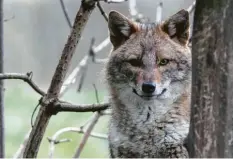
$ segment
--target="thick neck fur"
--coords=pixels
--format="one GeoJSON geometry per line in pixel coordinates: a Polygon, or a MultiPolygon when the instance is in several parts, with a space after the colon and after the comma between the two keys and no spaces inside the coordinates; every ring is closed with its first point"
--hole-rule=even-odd
{"type": "Polygon", "coordinates": [[[119,90],[113,89],[111,90],[112,98],[112,107],[113,111],[112,118],[110,124],[110,132],[109,136],[111,156],[114,157],[137,157],[144,158],[173,157],[179,158],[180,157],[188,157],[187,152],[183,145],[184,140],[187,136],[189,128],[189,110],[190,94],[187,87],[187,91],[183,91],[183,93],[170,100],[156,100],[152,102],[145,102],[144,104],[138,100],[132,101],[129,96],[124,96],[124,92],[119,94],[119,90]]]}
{"type": "Polygon", "coordinates": [[[182,94],[177,95],[172,98],[164,99],[156,99],[152,101],[144,101],[135,99],[131,99],[134,97],[126,96],[124,94],[128,94],[127,90],[120,91],[116,89],[112,88],[111,90],[112,98],[112,108],[113,110],[112,121],[115,125],[117,127],[123,131],[121,132],[128,132],[123,129],[130,129],[130,127],[136,129],[141,133],[148,133],[148,131],[155,129],[160,129],[161,125],[165,126],[167,124],[189,124],[189,114],[190,110],[189,106],[190,100],[190,91],[188,85],[182,92],[182,94]]]}

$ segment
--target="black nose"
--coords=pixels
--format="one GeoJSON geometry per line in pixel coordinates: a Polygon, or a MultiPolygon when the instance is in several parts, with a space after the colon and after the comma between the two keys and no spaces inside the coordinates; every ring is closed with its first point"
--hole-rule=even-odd
{"type": "Polygon", "coordinates": [[[150,94],[154,92],[156,88],[156,87],[155,83],[146,83],[146,82],[142,84],[142,91],[145,93],[150,93],[150,94]]]}

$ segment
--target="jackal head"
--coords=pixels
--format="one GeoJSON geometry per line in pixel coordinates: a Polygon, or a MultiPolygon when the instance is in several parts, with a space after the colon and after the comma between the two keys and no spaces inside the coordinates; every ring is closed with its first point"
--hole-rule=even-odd
{"type": "Polygon", "coordinates": [[[106,68],[107,74],[107,80],[111,90],[119,96],[124,96],[124,98],[134,99],[146,101],[162,100],[169,98],[175,98],[180,95],[181,95],[190,83],[191,77],[191,53],[188,46],[189,34],[189,15],[187,11],[181,10],[160,24],[149,23],[151,24],[141,24],[132,21],[123,15],[115,11],[111,11],[109,14],[109,23],[108,23],[110,34],[110,39],[114,48],[111,54],[106,68]]]}

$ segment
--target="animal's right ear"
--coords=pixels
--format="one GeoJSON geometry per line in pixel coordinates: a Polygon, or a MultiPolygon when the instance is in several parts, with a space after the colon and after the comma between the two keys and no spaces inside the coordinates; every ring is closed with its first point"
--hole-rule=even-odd
{"type": "Polygon", "coordinates": [[[113,45],[115,49],[121,45],[129,38],[131,34],[135,33],[137,30],[137,25],[132,21],[123,15],[115,11],[111,11],[109,14],[108,29],[109,27],[110,34],[110,38],[111,42],[113,45]]]}

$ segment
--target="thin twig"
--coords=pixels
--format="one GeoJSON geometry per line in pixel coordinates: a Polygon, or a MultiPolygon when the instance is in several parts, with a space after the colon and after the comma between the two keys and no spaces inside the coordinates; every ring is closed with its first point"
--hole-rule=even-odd
{"type": "Polygon", "coordinates": [[[3,73],[5,74],[0,73],[0,80],[11,79],[18,79],[23,80],[23,81],[28,83],[36,92],[43,96],[45,95],[45,92],[36,85],[32,80],[32,74],[30,73],[25,74],[13,73],[3,73]]]}
{"type": "MultiPolygon", "coordinates": [[[[82,134],[86,132],[87,131],[76,127],[67,127],[62,129],[61,129],[55,133],[52,137],[53,138],[50,138],[49,158],[53,158],[53,156],[55,149],[55,143],[53,142],[57,141],[57,138],[64,133],[69,132],[73,132],[80,133],[82,134]]],[[[101,139],[107,139],[107,135],[106,134],[96,133],[95,134],[94,132],[89,135],[92,137],[93,137],[101,139]]]]}
{"type": "Polygon", "coordinates": [[[92,117],[88,118],[81,126],[78,127],[83,131],[85,129],[92,120],[92,117]]]}
{"type": "MultiPolygon", "coordinates": [[[[188,14],[192,14],[194,12],[196,5],[196,1],[194,1],[187,9],[187,11],[190,13],[188,14]]],[[[188,46],[191,48],[192,46],[192,35],[191,32],[192,34],[191,30],[193,29],[190,29],[190,34],[188,46]]],[[[192,28],[192,26],[189,27],[192,28]]]]}
{"type": "Polygon", "coordinates": [[[55,140],[50,139],[52,138],[47,137],[48,141],[51,142],[52,142],[56,145],[62,143],[71,142],[71,139],[67,139],[55,140]]]}
{"type": "Polygon", "coordinates": [[[71,87],[71,85],[75,83],[76,81],[77,74],[80,72],[81,68],[85,66],[86,65],[89,58],[89,56],[87,55],[85,55],[78,65],[75,68],[72,72],[67,78],[63,84],[61,88],[61,90],[60,97],[64,95],[67,90],[71,87]]]}
{"type": "Polygon", "coordinates": [[[93,50],[95,54],[99,52],[104,48],[108,46],[110,43],[110,38],[108,37],[104,40],[98,45],[93,48],[93,50]]]}
{"type": "Polygon", "coordinates": [[[93,54],[92,60],[93,59],[92,61],[96,64],[105,63],[106,63],[108,59],[108,58],[101,59],[97,58],[96,59],[96,54],[104,48],[110,44],[110,38],[109,37],[107,38],[97,46],[92,48],[93,54]]]}
{"type": "Polygon", "coordinates": [[[94,61],[95,64],[105,64],[108,60],[108,58],[98,59],[100,58],[95,58],[94,61]]]}
{"type": "Polygon", "coordinates": [[[65,17],[67,23],[70,28],[72,28],[71,20],[70,19],[67,11],[64,3],[63,0],[60,0],[61,7],[65,17]]]}
{"type": "Polygon", "coordinates": [[[187,11],[189,12],[190,15],[195,9],[196,3],[196,0],[188,7],[187,11]]]}
{"type": "Polygon", "coordinates": [[[98,104],[100,103],[98,92],[98,91],[95,84],[93,84],[93,85],[95,92],[96,99],[98,104]]]}
{"type": "Polygon", "coordinates": [[[156,16],[156,22],[157,24],[161,22],[162,20],[162,12],[163,6],[163,2],[160,2],[158,6],[157,5],[156,16]]]}
{"type": "MultiPolygon", "coordinates": [[[[82,87],[84,83],[86,75],[88,71],[88,66],[90,65],[86,64],[83,68],[82,66],[82,72],[78,86],[77,91],[77,92],[81,92],[82,87]]],[[[88,61],[87,62],[88,64],[88,61]]]]}
{"type": "MultiPolygon", "coordinates": [[[[80,62],[75,68],[65,81],[61,89],[60,97],[61,96],[71,87],[72,83],[73,85],[76,81],[76,78],[81,69],[85,68],[88,63],[88,62],[90,55],[89,53],[89,55],[85,55],[83,59],[80,62]]],[[[97,46],[95,48],[92,44],[91,46],[91,50],[93,51],[94,54],[93,55],[93,58],[97,53],[110,44],[110,40],[108,36],[106,39],[97,46]]],[[[106,62],[105,58],[104,60],[100,59],[96,59],[96,60],[97,61],[93,60],[94,63],[102,63],[106,62]]],[[[105,19],[106,17],[108,20],[107,16],[104,12],[100,4],[99,5],[99,1],[97,1],[97,5],[102,13],[103,13],[106,15],[105,19]]],[[[82,81],[83,77],[83,75],[81,79],[82,81]]],[[[81,85],[82,87],[82,83],[81,81],[81,85]]],[[[85,69],[83,70],[86,71],[85,69]]],[[[79,88],[78,90],[80,90],[79,88]]],[[[84,73],[85,75],[85,72],[84,73]]],[[[80,88],[80,85],[79,86],[80,88]]]]}
{"type": "MultiPolygon", "coordinates": [[[[81,69],[87,65],[88,63],[89,57],[90,59],[89,53],[87,56],[86,54],[77,66],[76,66],[72,72],[67,78],[62,86],[60,96],[61,97],[72,85],[73,84],[76,82],[76,78],[81,69]]],[[[109,37],[105,39],[105,40],[95,47],[93,47],[93,52],[94,50],[95,55],[99,52],[104,48],[110,44],[110,40],[109,37]]]]}
{"type": "Polygon", "coordinates": [[[108,17],[106,13],[104,11],[99,1],[97,1],[97,6],[99,9],[102,15],[107,22],[108,22],[108,17]]]}
{"type": "Polygon", "coordinates": [[[109,108],[108,110],[102,111],[101,114],[104,115],[112,115],[112,112],[109,108]]]}
{"type": "MultiPolygon", "coordinates": [[[[93,118],[90,122],[90,123],[87,127],[87,128],[86,132],[85,132],[83,137],[76,152],[74,156],[74,158],[79,158],[80,155],[89,137],[91,133],[91,132],[98,121],[98,120],[102,114],[101,115],[101,111],[97,111],[99,112],[95,112],[93,116],[93,118]]],[[[94,83],[93,85],[95,90],[95,94],[98,105],[99,104],[99,100],[98,91],[94,83]]]]}
{"type": "MultiPolygon", "coordinates": [[[[90,65],[88,65],[90,60],[86,60],[88,61],[86,63],[82,68],[82,72],[80,80],[77,91],[80,92],[81,92],[82,87],[85,80],[86,75],[88,70],[88,66],[90,65]]],[[[92,37],[90,46],[89,48],[88,59],[90,59],[91,56],[92,58],[93,59],[94,59],[95,53],[93,51],[93,47],[95,42],[95,38],[93,38],[92,37]]],[[[93,61],[95,60],[91,60],[93,61]]]]}
{"type": "Polygon", "coordinates": [[[99,117],[100,119],[101,114],[99,112],[95,112],[94,115],[93,119],[88,126],[86,131],[85,132],[83,137],[74,156],[73,158],[79,158],[80,155],[85,145],[85,144],[89,137],[91,133],[91,132],[98,121],[99,117]]]}

